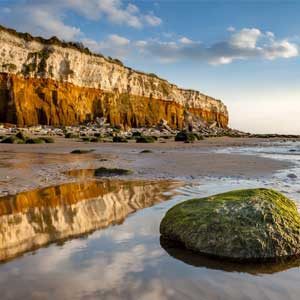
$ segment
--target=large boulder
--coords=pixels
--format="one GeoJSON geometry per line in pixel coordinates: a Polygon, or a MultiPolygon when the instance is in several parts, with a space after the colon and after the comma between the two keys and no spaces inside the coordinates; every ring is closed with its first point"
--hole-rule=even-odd
{"type": "Polygon", "coordinates": [[[163,238],[178,242],[187,248],[203,254],[236,260],[265,260],[300,255],[300,217],[294,202],[278,192],[267,189],[249,189],[228,192],[200,199],[192,199],[176,205],[167,212],[160,225],[160,231],[163,238]]]}

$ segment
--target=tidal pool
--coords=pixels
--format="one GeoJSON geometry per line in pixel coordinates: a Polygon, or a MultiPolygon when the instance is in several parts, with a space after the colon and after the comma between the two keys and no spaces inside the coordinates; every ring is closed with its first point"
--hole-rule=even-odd
{"type": "MultiPolygon", "coordinates": [[[[0,197],[0,255],[2,262],[0,266],[0,277],[1,299],[179,299],[273,299],[299,299],[300,261],[295,260],[276,263],[244,265],[228,263],[199,256],[194,253],[168,245],[160,240],[159,225],[164,214],[173,205],[186,199],[205,196],[214,190],[219,192],[240,186],[241,183],[214,180],[197,185],[188,185],[181,187],[180,183],[169,181],[88,180],[83,182],[73,183],[21,193],[15,196],[0,197]]],[[[257,186],[257,181],[248,182],[248,186],[257,186]]]]}

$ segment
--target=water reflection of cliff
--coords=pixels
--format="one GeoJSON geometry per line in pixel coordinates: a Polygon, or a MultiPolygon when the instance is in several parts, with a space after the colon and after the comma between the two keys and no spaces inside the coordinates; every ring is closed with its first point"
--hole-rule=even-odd
{"type": "Polygon", "coordinates": [[[169,199],[165,193],[174,187],[174,183],[167,181],[124,181],[118,180],[110,181],[106,180],[100,181],[95,180],[82,183],[71,183],[22,193],[12,196],[0,197],[0,262],[47,244],[86,234],[100,228],[104,228],[112,224],[122,223],[129,214],[138,210],[169,199]]]}

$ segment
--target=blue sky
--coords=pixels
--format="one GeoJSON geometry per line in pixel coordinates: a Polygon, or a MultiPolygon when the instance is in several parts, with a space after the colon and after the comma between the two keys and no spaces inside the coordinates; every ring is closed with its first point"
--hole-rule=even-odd
{"type": "Polygon", "coordinates": [[[166,0],[162,1],[118,0],[54,0],[50,1],[36,0],[0,0],[0,23],[21,31],[28,31],[36,35],[50,36],[55,35],[63,39],[81,41],[95,51],[118,58],[128,65],[137,69],[155,73],[182,87],[197,89],[210,95],[223,100],[230,110],[230,126],[251,132],[265,132],[300,133],[300,124],[298,120],[300,113],[300,20],[299,16],[300,1],[212,1],[166,0]]]}

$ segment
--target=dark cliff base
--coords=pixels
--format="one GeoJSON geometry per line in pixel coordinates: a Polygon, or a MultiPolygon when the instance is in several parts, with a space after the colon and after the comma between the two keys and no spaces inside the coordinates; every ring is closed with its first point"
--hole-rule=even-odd
{"type": "MultiPolygon", "coordinates": [[[[168,123],[170,127],[180,129],[184,127],[184,118],[185,108],[179,104],[174,102],[149,98],[127,94],[121,94],[117,92],[107,92],[97,89],[76,86],[70,83],[62,82],[58,82],[50,79],[38,78],[25,78],[21,76],[0,73],[0,122],[16,124],[20,126],[43,125],[51,125],[55,126],[64,125],[76,125],[91,121],[98,117],[106,117],[108,122],[113,126],[122,125],[125,127],[133,127],[152,126],[157,124],[161,119],[165,119],[168,123]]],[[[190,109],[189,112],[195,116],[198,116],[208,123],[216,122],[219,127],[226,128],[228,123],[228,117],[213,111],[207,111],[199,109],[190,109]]]]}

